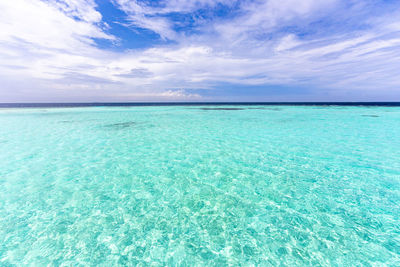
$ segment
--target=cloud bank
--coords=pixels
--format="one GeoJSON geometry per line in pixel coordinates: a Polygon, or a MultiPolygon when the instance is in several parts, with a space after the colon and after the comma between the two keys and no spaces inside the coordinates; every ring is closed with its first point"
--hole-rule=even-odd
{"type": "Polygon", "coordinates": [[[103,9],[97,1],[69,0],[58,1],[15,0],[0,2],[0,97],[0,102],[128,101],[215,101],[246,100],[279,101],[292,100],[329,101],[400,100],[400,4],[396,1],[354,1],[329,0],[279,1],[275,0],[253,1],[200,0],[142,1],[113,0],[103,9]],[[144,48],[134,45],[139,40],[148,40],[144,48]],[[133,45],[124,47],[125,40],[133,45]]]}

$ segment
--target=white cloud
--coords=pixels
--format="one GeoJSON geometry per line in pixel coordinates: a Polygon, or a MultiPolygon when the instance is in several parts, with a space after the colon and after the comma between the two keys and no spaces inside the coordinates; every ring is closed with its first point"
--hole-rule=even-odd
{"type": "MultiPolygon", "coordinates": [[[[78,21],[67,15],[72,15],[74,12],[63,13],[58,10],[57,6],[40,1],[14,0],[12,1],[0,1],[0,8],[2,12],[0,19],[1,26],[0,37],[3,42],[7,42],[13,44],[24,43],[49,49],[73,49],[86,48],[87,45],[93,44],[92,38],[97,38],[114,39],[114,37],[105,33],[91,21],[78,21]]],[[[96,23],[98,20],[99,14],[92,10],[94,8],[90,5],[85,7],[84,11],[80,10],[79,12],[75,11],[82,18],[92,17],[94,15],[84,15],[87,14],[97,14],[96,23]]],[[[77,5],[72,8],[76,9],[77,5]]]]}

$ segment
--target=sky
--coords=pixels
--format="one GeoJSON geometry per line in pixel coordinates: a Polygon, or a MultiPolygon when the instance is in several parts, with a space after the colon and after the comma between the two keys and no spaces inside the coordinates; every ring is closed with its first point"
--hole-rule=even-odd
{"type": "Polygon", "coordinates": [[[400,101],[400,0],[175,0],[9,0],[0,0],[0,102],[139,102],[187,101],[191,102],[232,101],[400,101]]]}

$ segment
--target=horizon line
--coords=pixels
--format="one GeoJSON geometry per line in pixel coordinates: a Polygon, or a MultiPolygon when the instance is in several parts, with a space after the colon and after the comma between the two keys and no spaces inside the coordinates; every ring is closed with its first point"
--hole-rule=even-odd
{"type": "Polygon", "coordinates": [[[273,101],[269,102],[261,101],[263,102],[251,101],[238,101],[198,102],[173,101],[175,102],[12,102],[0,103],[0,108],[18,108],[41,107],[39,108],[48,107],[80,107],[113,106],[162,106],[207,105],[305,105],[314,105],[327,106],[331,105],[344,106],[400,106],[400,102],[396,101],[325,101],[287,101],[283,102],[273,101]]]}

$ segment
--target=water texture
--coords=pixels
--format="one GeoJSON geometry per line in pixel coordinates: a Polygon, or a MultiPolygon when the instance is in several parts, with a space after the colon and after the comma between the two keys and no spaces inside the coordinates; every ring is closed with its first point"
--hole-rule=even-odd
{"type": "Polygon", "coordinates": [[[26,265],[41,266],[323,266],[400,266],[400,107],[280,106],[273,107],[257,106],[151,106],[144,107],[14,108],[0,109],[0,266],[26,265]]]}

